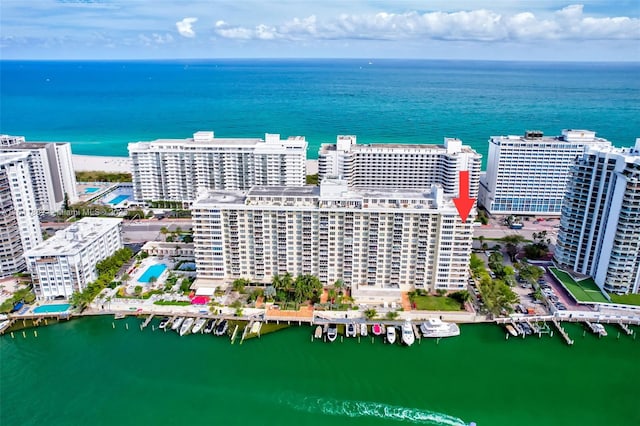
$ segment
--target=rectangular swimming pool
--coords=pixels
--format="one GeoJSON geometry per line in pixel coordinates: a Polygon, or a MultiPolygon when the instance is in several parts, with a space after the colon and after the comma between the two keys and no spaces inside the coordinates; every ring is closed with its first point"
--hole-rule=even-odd
{"type": "Polygon", "coordinates": [[[91,194],[96,192],[100,190],[100,188],[92,187],[88,188],[86,188],[84,192],[87,194],[91,194]]]}
{"type": "Polygon", "coordinates": [[[51,313],[64,312],[68,310],[69,310],[70,304],[52,304],[48,305],[44,305],[36,307],[33,311],[33,313],[39,314],[40,313],[51,313]]]}
{"type": "Polygon", "coordinates": [[[162,273],[166,270],[166,265],[162,264],[156,264],[147,268],[143,274],[138,280],[138,282],[145,283],[149,283],[152,277],[159,278],[162,273]]]}
{"type": "Polygon", "coordinates": [[[118,195],[118,196],[112,199],[108,202],[109,204],[116,205],[126,200],[131,196],[128,195],[118,195]]]}

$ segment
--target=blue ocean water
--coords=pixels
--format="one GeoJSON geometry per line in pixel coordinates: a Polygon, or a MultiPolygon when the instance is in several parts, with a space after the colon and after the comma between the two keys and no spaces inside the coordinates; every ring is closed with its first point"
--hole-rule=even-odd
{"type": "Polygon", "coordinates": [[[334,141],[337,134],[356,134],[360,142],[440,143],[444,137],[458,137],[486,156],[488,139],[490,135],[521,134],[529,128],[556,135],[564,128],[584,128],[596,131],[619,146],[631,146],[640,133],[640,63],[557,63],[394,60],[233,60],[186,60],[146,62],[0,61],[0,132],[25,136],[30,140],[72,141],[74,153],[82,154],[127,156],[127,142],[160,138],[184,138],[199,130],[213,130],[221,137],[260,137],[267,133],[306,136],[310,144],[308,158],[316,158],[320,143],[334,141]]]}

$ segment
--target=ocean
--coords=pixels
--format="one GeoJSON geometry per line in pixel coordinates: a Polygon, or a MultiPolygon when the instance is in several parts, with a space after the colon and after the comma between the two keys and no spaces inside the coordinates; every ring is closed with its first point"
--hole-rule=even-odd
{"type": "Polygon", "coordinates": [[[548,135],[558,135],[563,128],[590,129],[619,146],[632,146],[640,131],[640,63],[553,63],[413,60],[230,60],[185,60],[142,62],[128,61],[0,61],[0,133],[26,136],[28,140],[70,141],[75,154],[127,156],[127,143],[162,138],[185,138],[200,130],[212,130],[221,137],[263,137],[265,133],[305,136],[309,142],[308,158],[316,158],[320,143],[334,142],[337,134],[355,134],[359,142],[442,143],[443,137],[458,137],[486,156],[489,137],[493,135],[524,134],[524,130],[541,130],[548,135]]]}
{"type": "Polygon", "coordinates": [[[576,324],[565,325],[576,344],[568,347],[558,335],[505,340],[504,329],[496,325],[461,325],[461,336],[438,341],[429,338],[409,348],[366,339],[329,343],[311,340],[312,327],[295,327],[231,346],[229,339],[207,335],[178,336],[176,332],[159,332],[156,318],[143,332],[139,328],[141,320],[130,318],[116,321],[110,316],[84,318],[37,329],[37,338],[31,330],[0,337],[0,425],[79,425],[191,425],[340,426],[427,425],[528,426],[635,426],[640,424],[637,387],[640,382],[640,339],[618,334],[619,329],[608,325],[609,337],[599,339],[576,324]]]}

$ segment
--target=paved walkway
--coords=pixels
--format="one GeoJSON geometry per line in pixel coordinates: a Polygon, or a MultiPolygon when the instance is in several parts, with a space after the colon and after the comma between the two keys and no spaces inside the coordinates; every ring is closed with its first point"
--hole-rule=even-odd
{"type": "Polygon", "coordinates": [[[411,301],[410,300],[407,292],[402,292],[401,295],[401,304],[404,311],[411,311],[412,309],[411,301]]]}

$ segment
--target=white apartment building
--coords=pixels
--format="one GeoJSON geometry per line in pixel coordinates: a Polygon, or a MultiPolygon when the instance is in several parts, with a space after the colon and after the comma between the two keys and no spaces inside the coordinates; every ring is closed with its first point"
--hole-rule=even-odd
{"type": "Polygon", "coordinates": [[[593,277],[597,284],[605,290],[617,293],[640,293],[640,139],[636,139],[635,149],[618,149],[610,147],[588,148],[584,154],[578,157],[571,171],[571,177],[564,200],[555,258],[559,266],[593,277]]]}
{"type": "Polygon", "coordinates": [[[67,143],[51,142],[25,142],[24,137],[18,137],[2,135],[1,139],[4,143],[0,144],[0,152],[29,152],[29,165],[31,178],[34,188],[37,207],[41,212],[52,214],[60,210],[63,206],[65,195],[68,196],[69,202],[73,203],[78,200],[77,185],[72,159],[71,145],[67,143]]]}
{"type": "Polygon", "coordinates": [[[9,276],[15,273],[24,271],[26,267],[24,252],[34,247],[42,241],[42,236],[35,197],[35,193],[31,180],[29,161],[29,154],[25,152],[19,153],[0,153],[0,277],[9,276]]]}
{"type": "Polygon", "coordinates": [[[492,214],[503,215],[560,215],[562,202],[569,176],[569,171],[576,157],[581,154],[587,146],[612,146],[609,141],[595,136],[595,132],[586,130],[563,130],[561,136],[546,137],[540,131],[527,131],[524,136],[494,136],[490,138],[486,174],[480,178],[480,192],[478,202],[492,214]]]}
{"type": "Polygon", "coordinates": [[[325,179],[320,186],[288,187],[272,187],[256,186],[246,193],[229,191],[212,191],[201,196],[192,206],[195,253],[199,286],[214,286],[228,283],[237,278],[246,278],[257,282],[270,283],[274,275],[290,274],[312,274],[319,277],[323,285],[332,284],[339,279],[352,288],[352,294],[359,297],[387,294],[399,295],[399,291],[413,288],[458,290],[466,288],[472,241],[472,221],[463,224],[450,197],[445,197],[442,188],[434,186],[427,191],[412,189],[353,189],[345,180],[325,179]]]}
{"type": "Polygon", "coordinates": [[[61,296],[67,299],[76,291],[81,291],[91,282],[97,279],[96,264],[123,247],[121,228],[122,219],[114,218],[95,218],[91,217],[79,220],[66,229],[59,231],[52,237],[44,241],[40,245],[24,253],[27,260],[28,268],[32,275],[36,297],[41,300],[46,300],[61,296]]]}
{"type": "Polygon", "coordinates": [[[264,139],[219,138],[214,136],[214,132],[202,131],[194,134],[192,139],[162,139],[149,142],[130,143],[128,147],[133,169],[134,198],[138,201],[179,201],[192,202],[202,191],[213,190],[247,190],[255,185],[265,185],[300,186],[305,184],[306,157],[307,143],[304,137],[296,136],[281,141],[279,134],[266,134],[264,139]]]}
{"type": "Polygon", "coordinates": [[[357,145],[355,136],[339,135],[335,144],[322,144],[318,154],[318,173],[320,182],[324,177],[340,176],[348,182],[349,186],[371,188],[417,188],[428,189],[435,184],[442,187],[446,195],[457,195],[459,186],[459,171],[469,171],[470,181],[470,194],[474,199],[478,193],[482,156],[468,146],[463,145],[459,139],[445,138],[443,145],[411,144],[375,144],[357,145]]]}

